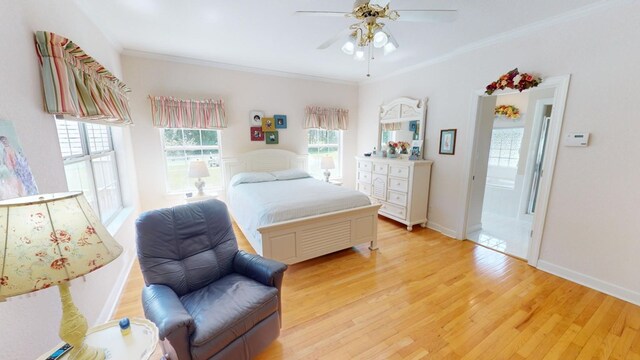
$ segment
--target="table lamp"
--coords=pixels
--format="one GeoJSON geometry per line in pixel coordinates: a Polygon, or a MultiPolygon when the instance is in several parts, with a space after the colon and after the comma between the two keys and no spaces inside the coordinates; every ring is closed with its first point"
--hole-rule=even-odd
{"type": "Polygon", "coordinates": [[[197,196],[205,196],[203,191],[205,183],[201,178],[205,177],[209,177],[209,171],[206,162],[202,160],[190,161],[188,175],[191,178],[198,178],[194,184],[198,191],[197,196]]]}
{"type": "Polygon", "coordinates": [[[63,311],[59,335],[61,339],[74,347],[69,354],[69,359],[105,359],[104,350],[87,346],[84,341],[88,327],[86,319],[73,304],[69,287],[69,281],[98,269],[112,261],[122,253],[122,248],[112,237],[95,214],[81,192],[63,193],[32,196],[0,201],[0,301],[6,298],[45,289],[53,285],[58,285],[62,302],[63,311]]]}
{"type": "Polygon", "coordinates": [[[333,158],[329,156],[325,156],[321,158],[321,167],[324,171],[325,181],[328,182],[331,174],[329,170],[335,168],[335,164],[333,158]]]}

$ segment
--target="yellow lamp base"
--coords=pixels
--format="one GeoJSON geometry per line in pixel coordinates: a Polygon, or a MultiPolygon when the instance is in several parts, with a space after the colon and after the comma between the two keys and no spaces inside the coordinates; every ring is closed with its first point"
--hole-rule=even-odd
{"type": "Polygon", "coordinates": [[[87,320],[73,303],[68,283],[63,283],[58,286],[60,293],[63,313],[60,328],[59,335],[62,340],[73,346],[73,348],[69,353],[68,360],[105,360],[104,349],[99,349],[88,346],[84,342],[85,337],[88,329],[87,320]]]}

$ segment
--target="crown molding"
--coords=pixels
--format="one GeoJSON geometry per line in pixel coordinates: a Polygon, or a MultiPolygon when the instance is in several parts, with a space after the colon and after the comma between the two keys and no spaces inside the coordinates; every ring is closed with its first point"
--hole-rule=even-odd
{"type": "Polygon", "coordinates": [[[387,79],[419,69],[450,60],[461,55],[469,53],[479,49],[509,41],[538,32],[549,27],[565,23],[592,15],[597,14],[609,9],[620,5],[629,4],[637,0],[600,0],[598,2],[535,22],[530,24],[497,34],[463,46],[443,55],[437,57],[414,65],[408,66],[400,70],[389,73],[374,79],[368,79],[359,81],[360,85],[376,83],[387,79]]]}
{"type": "Polygon", "coordinates": [[[140,58],[170,62],[209,67],[228,70],[272,76],[312,81],[345,85],[357,86],[359,82],[340,79],[330,78],[306,74],[293,73],[289,72],[231,64],[172,55],[163,54],[134,50],[124,48],[120,55],[140,58]]]}

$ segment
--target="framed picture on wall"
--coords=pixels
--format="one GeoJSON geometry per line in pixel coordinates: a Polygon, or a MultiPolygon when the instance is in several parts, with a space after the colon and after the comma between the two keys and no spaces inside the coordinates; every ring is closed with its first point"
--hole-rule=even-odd
{"type": "Polygon", "coordinates": [[[264,117],[262,119],[262,128],[263,132],[271,131],[275,131],[276,127],[275,126],[275,122],[274,118],[270,118],[264,117]]]}
{"type": "Polygon", "coordinates": [[[264,135],[266,140],[266,144],[278,144],[279,142],[278,131],[271,131],[267,132],[264,132],[264,135]]]}
{"type": "Polygon", "coordinates": [[[251,141],[264,141],[264,133],[261,126],[254,126],[250,128],[251,136],[251,141]]]}
{"type": "Polygon", "coordinates": [[[287,116],[285,115],[274,115],[276,129],[286,129],[287,127],[287,116]]]}
{"type": "Polygon", "coordinates": [[[253,126],[262,126],[262,119],[264,116],[264,112],[255,110],[250,112],[250,125],[253,126]]]}
{"type": "Polygon", "coordinates": [[[455,149],[456,135],[457,129],[447,129],[445,130],[441,130],[440,141],[440,145],[439,154],[450,155],[455,155],[455,149]]]}

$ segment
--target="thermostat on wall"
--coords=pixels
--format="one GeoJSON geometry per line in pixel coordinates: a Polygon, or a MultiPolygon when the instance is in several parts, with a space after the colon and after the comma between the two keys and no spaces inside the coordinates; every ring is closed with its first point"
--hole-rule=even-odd
{"type": "Polygon", "coordinates": [[[590,133],[586,132],[570,132],[566,137],[565,142],[565,146],[578,147],[584,147],[588,146],[589,137],[590,133]]]}

